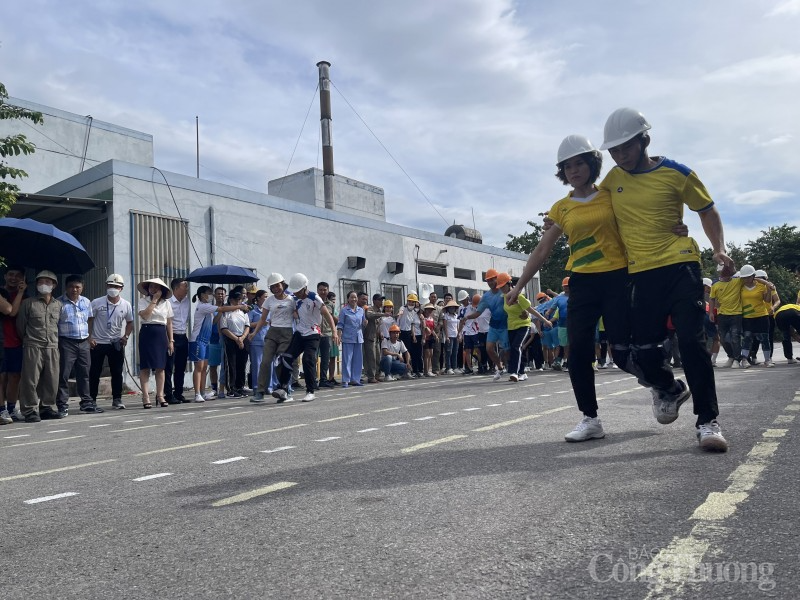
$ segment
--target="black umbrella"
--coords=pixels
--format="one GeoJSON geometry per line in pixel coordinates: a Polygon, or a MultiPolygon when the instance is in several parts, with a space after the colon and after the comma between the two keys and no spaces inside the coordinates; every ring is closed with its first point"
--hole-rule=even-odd
{"type": "Polygon", "coordinates": [[[258,276],[251,270],[237,266],[220,264],[197,269],[191,272],[187,278],[188,281],[198,283],[253,283],[259,280],[258,276]]]}
{"type": "Polygon", "coordinates": [[[17,265],[25,267],[39,267],[46,268],[58,273],[82,274],[94,268],[94,263],[84,248],[75,237],[51,225],[30,219],[0,218],[0,254],[8,265],[17,265]]]}

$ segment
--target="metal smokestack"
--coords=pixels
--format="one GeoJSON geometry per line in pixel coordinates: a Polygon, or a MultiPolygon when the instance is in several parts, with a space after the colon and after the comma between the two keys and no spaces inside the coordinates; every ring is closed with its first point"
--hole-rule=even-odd
{"type": "Polygon", "coordinates": [[[334,209],[334,170],[332,140],[332,126],[329,69],[331,65],[326,61],[321,61],[316,64],[319,70],[319,78],[322,146],[323,169],[324,201],[325,209],[334,209]]]}

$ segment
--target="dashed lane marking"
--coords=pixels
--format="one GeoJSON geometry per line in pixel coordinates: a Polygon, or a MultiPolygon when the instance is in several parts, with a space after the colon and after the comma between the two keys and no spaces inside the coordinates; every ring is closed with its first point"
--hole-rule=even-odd
{"type": "Polygon", "coordinates": [[[60,433],[68,432],[70,430],[64,429],[60,430],[54,430],[46,432],[49,434],[60,433]]]}
{"type": "Polygon", "coordinates": [[[775,424],[786,424],[794,422],[795,416],[793,415],[778,415],[773,422],[775,424]]]}
{"type": "Polygon", "coordinates": [[[294,429],[296,428],[303,427],[307,426],[307,424],[302,423],[300,424],[290,425],[288,426],[271,429],[258,432],[249,433],[244,435],[251,436],[260,435],[277,432],[294,429]]]}
{"type": "Polygon", "coordinates": [[[234,412],[221,415],[216,415],[207,417],[203,417],[203,419],[214,419],[227,417],[236,416],[243,414],[248,414],[254,412],[252,411],[241,411],[237,412],[234,412]]]}
{"type": "Polygon", "coordinates": [[[136,454],[134,456],[144,456],[167,452],[191,448],[218,443],[225,440],[219,439],[217,440],[213,440],[195,443],[179,446],[160,449],[148,451],[136,454]]]}
{"type": "Polygon", "coordinates": [[[247,501],[257,497],[277,491],[285,490],[298,484],[295,482],[279,482],[279,483],[245,492],[234,496],[216,501],[212,503],[212,507],[220,507],[230,505],[247,501]]]}
{"type": "Polygon", "coordinates": [[[447,412],[443,413],[439,413],[439,416],[448,416],[456,414],[455,412],[447,412]]]}
{"type": "Polygon", "coordinates": [[[23,502],[30,505],[59,499],[78,495],[78,492],[66,492],[64,493],[48,496],[27,500],[23,502]]]}
{"type": "Polygon", "coordinates": [[[529,415],[522,417],[478,428],[471,430],[474,432],[482,432],[489,431],[512,425],[541,417],[550,414],[573,408],[572,406],[565,406],[545,411],[533,415],[529,415]]]}
{"type": "Polygon", "coordinates": [[[14,439],[19,438],[30,437],[30,434],[18,434],[20,435],[5,436],[4,439],[14,439]]]}
{"type": "Polygon", "coordinates": [[[466,395],[462,396],[454,397],[447,398],[447,400],[457,400],[475,397],[475,394],[469,394],[471,395],[466,395]]]}
{"type": "Polygon", "coordinates": [[[509,388],[505,388],[504,386],[504,388],[493,390],[485,392],[487,394],[492,394],[499,393],[508,392],[510,391],[509,388]]]}
{"type": "Polygon", "coordinates": [[[486,405],[488,407],[493,407],[502,406],[502,403],[496,403],[492,404],[486,405]]]}
{"type": "Polygon", "coordinates": [[[464,412],[468,412],[472,411],[481,410],[481,408],[479,407],[472,407],[468,408],[462,409],[464,412]]]}
{"type": "Polygon", "coordinates": [[[454,435],[438,439],[401,449],[401,453],[410,453],[442,444],[466,438],[466,435],[454,435]]]}
{"type": "Polygon", "coordinates": [[[212,464],[220,465],[239,461],[243,460],[247,460],[247,457],[243,456],[238,456],[236,457],[229,458],[227,459],[223,459],[215,461],[212,461],[212,464]]]}
{"type": "Polygon", "coordinates": [[[397,406],[399,407],[390,407],[382,409],[371,411],[374,413],[378,413],[396,410],[400,409],[401,407],[397,406]]]}
{"type": "Polygon", "coordinates": [[[385,427],[395,427],[405,425],[409,423],[407,422],[395,422],[397,423],[393,423],[385,425],[385,427]]]}
{"type": "Polygon", "coordinates": [[[785,410],[790,411],[800,411],[800,404],[790,404],[785,407],[785,410]]]}
{"type": "Polygon", "coordinates": [[[109,422],[108,424],[104,424],[90,425],[89,428],[98,428],[111,426],[111,424],[109,422]]]}
{"type": "Polygon", "coordinates": [[[0,478],[0,482],[22,479],[55,473],[83,468],[112,462],[116,462],[116,459],[106,459],[108,460],[98,461],[58,468],[35,472],[26,473],[22,474],[4,477],[0,478]]]}
{"type": "MultiPolygon", "coordinates": [[[[506,401],[506,404],[513,403],[520,403],[520,401],[518,400],[509,400],[511,401],[506,401]]],[[[526,400],[533,399],[535,398],[526,398],[526,400]]]]}
{"type": "Polygon", "coordinates": [[[362,413],[355,413],[353,414],[336,417],[320,420],[316,421],[316,423],[324,423],[331,422],[339,420],[348,419],[363,416],[365,415],[362,413]]]}
{"type": "Polygon", "coordinates": [[[339,436],[330,436],[323,438],[314,440],[314,441],[319,442],[326,442],[341,439],[339,436]]]}
{"type": "Polygon", "coordinates": [[[366,428],[368,429],[358,430],[357,433],[363,433],[368,432],[377,431],[380,429],[378,428],[366,428]]]}
{"type": "Polygon", "coordinates": [[[259,452],[263,453],[273,453],[287,450],[296,448],[296,446],[284,446],[280,447],[268,450],[263,450],[259,452]]]}
{"type": "Polygon", "coordinates": [[[122,423],[133,423],[142,422],[145,420],[141,419],[134,419],[136,420],[131,420],[125,421],[122,423]]]}
{"type": "Polygon", "coordinates": [[[438,400],[431,400],[433,401],[429,401],[406,405],[406,407],[413,407],[426,405],[441,402],[438,400]]]}
{"type": "Polygon", "coordinates": [[[166,426],[180,424],[185,422],[183,421],[173,421],[173,422],[157,424],[141,426],[126,428],[124,428],[113,430],[115,432],[125,432],[157,427],[162,427],[166,426]]]}
{"type": "Polygon", "coordinates": [[[28,442],[13,444],[5,446],[0,447],[0,451],[2,449],[34,445],[49,443],[71,440],[81,438],[86,436],[82,435],[79,435],[77,436],[72,436],[32,442],[28,442]]]}
{"type": "Polygon", "coordinates": [[[148,475],[133,479],[132,481],[137,482],[141,482],[164,477],[173,475],[170,473],[157,473],[159,474],[148,475]]]}
{"type": "Polygon", "coordinates": [[[427,416],[423,417],[413,419],[416,421],[422,421],[426,420],[435,419],[435,416],[427,416]]]}
{"type": "Polygon", "coordinates": [[[788,431],[787,429],[767,429],[762,435],[763,437],[768,438],[773,438],[784,437],[788,431]]]}

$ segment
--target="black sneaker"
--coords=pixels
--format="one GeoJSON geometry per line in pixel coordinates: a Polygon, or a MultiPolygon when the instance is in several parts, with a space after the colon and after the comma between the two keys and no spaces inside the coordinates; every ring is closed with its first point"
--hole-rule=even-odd
{"type": "Polygon", "coordinates": [[[117,409],[126,409],[126,407],[121,398],[117,398],[112,400],[112,408],[117,409]]]}
{"type": "Polygon", "coordinates": [[[24,416],[24,422],[29,423],[37,423],[41,421],[40,417],[35,411],[24,416]]]}
{"type": "Polygon", "coordinates": [[[55,420],[64,418],[67,414],[68,410],[67,408],[60,409],[57,411],[49,407],[42,407],[39,412],[39,416],[41,420],[46,420],[51,419],[55,420]]]}
{"type": "Polygon", "coordinates": [[[173,397],[169,399],[168,398],[167,403],[170,405],[178,405],[182,403],[180,399],[173,397]]]}
{"type": "Polygon", "coordinates": [[[59,417],[60,418],[64,418],[68,416],[68,407],[64,406],[66,407],[59,407],[58,411],[59,417]]]}
{"type": "Polygon", "coordinates": [[[81,402],[79,405],[79,409],[81,412],[85,412],[90,413],[95,412],[94,405],[90,402],[81,402]]]}
{"type": "Polygon", "coordinates": [[[101,413],[105,413],[104,409],[100,408],[96,403],[92,403],[88,409],[87,408],[86,412],[101,413]]]}

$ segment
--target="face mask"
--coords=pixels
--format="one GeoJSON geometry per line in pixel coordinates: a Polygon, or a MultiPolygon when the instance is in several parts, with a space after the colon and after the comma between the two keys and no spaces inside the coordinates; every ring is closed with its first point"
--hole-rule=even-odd
{"type": "Polygon", "coordinates": [[[41,284],[37,286],[37,288],[38,292],[42,294],[49,294],[53,291],[53,286],[45,284],[41,284]]]}
{"type": "Polygon", "coordinates": [[[108,288],[107,291],[107,295],[112,298],[118,297],[120,294],[120,290],[116,288],[108,288]]]}

